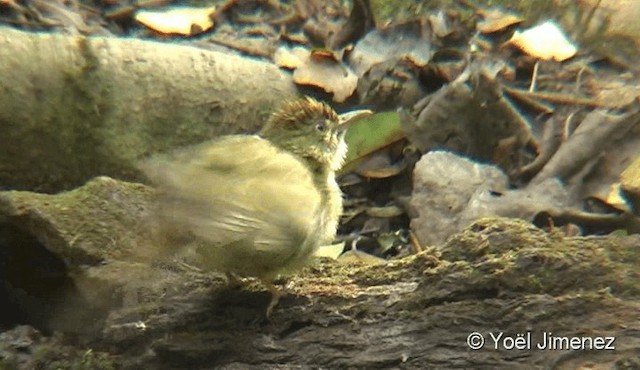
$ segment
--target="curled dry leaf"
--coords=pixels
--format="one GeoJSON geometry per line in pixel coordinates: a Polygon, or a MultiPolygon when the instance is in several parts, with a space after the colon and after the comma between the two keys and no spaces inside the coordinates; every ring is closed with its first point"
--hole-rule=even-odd
{"type": "Polygon", "coordinates": [[[71,34],[80,33],[91,33],[91,28],[85,21],[82,14],[69,8],[69,5],[61,1],[54,1],[36,0],[31,2],[30,1],[31,12],[36,12],[41,18],[40,22],[45,22],[60,27],[71,34]]]}
{"type": "Polygon", "coordinates": [[[360,170],[357,171],[359,174],[367,178],[374,179],[388,178],[391,177],[396,176],[401,173],[406,169],[406,164],[402,163],[396,165],[390,165],[389,167],[372,169],[360,170]]]}
{"type": "Polygon", "coordinates": [[[617,210],[630,211],[630,207],[622,190],[620,183],[614,183],[610,185],[610,191],[606,198],[607,199],[602,200],[608,205],[612,206],[617,210]]]}
{"type": "Polygon", "coordinates": [[[563,61],[572,57],[576,54],[577,48],[566,36],[556,23],[549,21],[521,32],[517,30],[507,44],[512,45],[518,48],[528,55],[545,60],[563,61]]]}
{"type": "Polygon", "coordinates": [[[366,210],[366,214],[369,216],[383,218],[391,218],[400,216],[405,213],[401,208],[395,205],[389,205],[391,206],[377,207],[368,207],[366,210]]]}
{"type": "Polygon", "coordinates": [[[352,2],[353,3],[351,12],[347,20],[338,31],[330,35],[329,39],[326,45],[332,50],[338,50],[347,46],[351,43],[359,39],[367,32],[371,29],[375,28],[375,21],[370,1],[364,0],[357,0],[352,2]]]}
{"type": "Polygon", "coordinates": [[[635,193],[640,198],[640,155],[622,172],[621,177],[621,184],[623,188],[627,191],[635,193]]]}
{"type": "Polygon", "coordinates": [[[333,244],[326,246],[322,246],[314,253],[314,257],[318,258],[323,257],[327,258],[336,259],[341,255],[344,250],[346,242],[340,242],[342,243],[333,244]]]}
{"type": "Polygon", "coordinates": [[[472,65],[454,81],[442,87],[436,92],[417,103],[411,112],[404,109],[400,109],[400,122],[410,142],[424,153],[436,149],[445,149],[466,155],[477,160],[497,163],[511,175],[520,165],[522,154],[528,148],[536,148],[537,144],[527,120],[508,99],[504,98],[502,85],[498,77],[500,65],[483,64],[477,63],[472,65]]]}
{"type": "Polygon", "coordinates": [[[640,98],[640,87],[638,79],[634,77],[620,75],[616,80],[610,79],[612,80],[595,79],[588,81],[587,86],[595,92],[597,101],[603,106],[610,107],[622,107],[631,104],[635,101],[640,98]]]}
{"type": "Polygon", "coordinates": [[[640,156],[639,156],[623,171],[620,177],[621,188],[626,198],[630,203],[637,216],[640,215],[640,156]]]}
{"type": "Polygon", "coordinates": [[[357,263],[367,265],[379,265],[386,264],[387,260],[384,259],[353,248],[350,250],[342,254],[338,259],[341,263],[357,263]]]}
{"type": "Polygon", "coordinates": [[[278,66],[285,68],[294,70],[293,79],[296,84],[315,86],[333,95],[334,102],[343,102],[354,93],[357,87],[358,79],[352,71],[338,60],[332,52],[324,50],[315,50],[311,51],[302,47],[296,47],[292,49],[282,47],[277,49],[274,55],[274,60],[278,66]]]}
{"type": "Polygon", "coordinates": [[[215,7],[201,8],[191,8],[182,7],[178,8],[172,8],[161,10],[139,10],[135,16],[136,21],[157,32],[165,34],[174,34],[188,36],[195,35],[206,31],[212,28],[214,24],[213,19],[213,15],[215,11],[215,7]]]}
{"type": "Polygon", "coordinates": [[[308,51],[306,48],[300,47],[289,48],[285,47],[279,47],[275,52],[273,58],[275,63],[281,68],[293,70],[303,64],[303,60],[308,57],[308,51]]]}
{"type": "Polygon", "coordinates": [[[484,17],[484,20],[478,23],[477,28],[479,32],[486,34],[497,32],[501,31],[510,26],[521,23],[524,19],[513,14],[505,13],[499,10],[484,11],[480,15],[484,17]]]}
{"type": "Polygon", "coordinates": [[[376,151],[364,157],[359,158],[359,165],[355,168],[354,172],[361,176],[370,179],[381,179],[396,176],[403,172],[407,169],[407,165],[403,160],[393,164],[389,154],[389,151],[393,148],[387,144],[387,146],[376,149],[376,151]]]}
{"type": "Polygon", "coordinates": [[[437,37],[443,38],[451,34],[453,30],[449,26],[447,22],[447,18],[442,10],[437,13],[428,16],[428,20],[432,30],[437,37]]]}

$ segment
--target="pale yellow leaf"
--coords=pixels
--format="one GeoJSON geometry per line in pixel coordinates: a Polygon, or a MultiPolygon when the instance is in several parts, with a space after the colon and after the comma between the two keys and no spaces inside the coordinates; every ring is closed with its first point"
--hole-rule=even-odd
{"type": "Polygon", "coordinates": [[[563,61],[572,57],[576,54],[577,48],[566,36],[555,22],[549,21],[521,32],[517,30],[512,37],[507,43],[515,46],[527,54],[540,59],[547,60],[563,61]]]}
{"type": "Polygon", "coordinates": [[[201,33],[212,28],[214,24],[212,17],[215,11],[215,7],[201,8],[194,8],[181,7],[177,8],[170,8],[162,10],[139,10],[135,16],[136,21],[155,31],[165,34],[175,34],[189,36],[201,33]]]}

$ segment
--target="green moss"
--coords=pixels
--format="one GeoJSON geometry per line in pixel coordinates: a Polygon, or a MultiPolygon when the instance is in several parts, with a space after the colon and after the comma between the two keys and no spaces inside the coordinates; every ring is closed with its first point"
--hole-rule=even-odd
{"type": "Polygon", "coordinates": [[[484,219],[477,222],[462,233],[451,239],[442,249],[442,259],[468,263],[475,273],[469,277],[469,284],[492,281],[491,285],[503,290],[518,292],[562,294],[571,291],[611,288],[615,295],[636,295],[640,293],[638,278],[634,276],[632,267],[640,262],[640,249],[621,242],[622,238],[562,238],[537,229],[525,222],[516,220],[484,219]]]}
{"type": "Polygon", "coordinates": [[[562,14],[566,9],[571,7],[575,8],[575,4],[570,0],[538,0],[534,1],[528,0],[472,0],[468,2],[471,6],[467,7],[460,6],[460,2],[455,0],[420,1],[408,0],[397,0],[393,1],[375,0],[371,3],[377,20],[381,22],[391,19],[399,20],[413,18],[426,13],[443,9],[456,11],[465,18],[469,17],[474,13],[474,9],[500,8],[520,14],[528,21],[533,22],[545,17],[562,14]]]}
{"type": "Polygon", "coordinates": [[[19,364],[15,358],[0,358],[0,370],[12,370],[17,369],[19,368],[19,364]]]}
{"type": "Polygon", "coordinates": [[[607,237],[593,238],[566,238],[559,234],[545,232],[524,221],[498,218],[480,220],[452,238],[444,246],[434,247],[418,255],[397,260],[378,266],[351,267],[347,272],[337,269],[330,274],[337,285],[345,276],[339,277],[345,273],[361,286],[389,285],[393,287],[394,282],[418,282],[418,291],[402,304],[410,309],[446,302],[464,301],[473,298],[490,298],[499,296],[530,297],[541,295],[557,297],[606,292],[613,297],[636,297],[640,295],[640,282],[634,267],[640,264],[640,248],[636,247],[632,238],[607,237]]]}
{"type": "Polygon", "coordinates": [[[61,348],[51,348],[42,346],[35,353],[32,361],[36,364],[36,368],[75,370],[115,370],[117,367],[110,355],[102,352],[95,352],[90,349],[83,352],[79,351],[71,351],[67,353],[62,353],[61,348]]]}

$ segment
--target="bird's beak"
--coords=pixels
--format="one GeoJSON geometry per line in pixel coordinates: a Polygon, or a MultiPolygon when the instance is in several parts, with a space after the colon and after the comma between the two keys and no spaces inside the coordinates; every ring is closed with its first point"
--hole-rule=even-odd
{"type": "Polygon", "coordinates": [[[374,112],[370,110],[357,110],[348,112],[339,115],[339,128],[343,130],[347,129],[350,125],[359,120],[370,116],[374,114],[374,112]]]}

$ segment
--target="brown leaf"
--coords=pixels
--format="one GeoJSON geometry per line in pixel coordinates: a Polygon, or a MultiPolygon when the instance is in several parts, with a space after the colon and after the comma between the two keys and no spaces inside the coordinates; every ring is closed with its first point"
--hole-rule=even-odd
{"type": "Polygon", "coordinates": [[[523,20],[522,18],[513,14],[503,12],[499,10],[492,10],[480,13],[484,18],[484,20],[478,23],[477,28],[479,32],[486,34],[501,31],[510,26],[521,23],[523,20]]]}
{"type": "Polygon", "coordinates": [[[274,56],[275,62],[281,67],[290,69],[294,69],[293,78],[295,83],[303,85],[309,85],[318,87],[327,92],[333,94],[333,100],[336,102],[342,102],[352,95],[356,89],[358,80],[354,73],[347,67],[337,60],[334,54],[328,51],[322,50],[311,51],[302,47],[296,47],[292,49],[281,47],[276,52],[274,56]]]}

